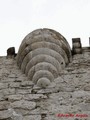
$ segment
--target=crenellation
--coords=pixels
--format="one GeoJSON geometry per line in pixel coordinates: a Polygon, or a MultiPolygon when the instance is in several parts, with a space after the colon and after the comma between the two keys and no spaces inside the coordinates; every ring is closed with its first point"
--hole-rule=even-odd
{"type": "Polygon", "coordinates": [[[17,54],[15,52],[15,47],[11,47],[7,49],[7,58],[14,58],[17,54]]]}
{"type": "Polygon", "coordinates": [[[72,53],[73,55],[78,54],[82,54],[82,46],[80,38],[72,38],[72,53]]]}

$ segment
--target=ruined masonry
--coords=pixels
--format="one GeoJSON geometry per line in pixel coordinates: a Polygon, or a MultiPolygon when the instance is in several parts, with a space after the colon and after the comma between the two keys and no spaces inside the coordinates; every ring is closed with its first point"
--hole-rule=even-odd
{"type": "Polygon", "coordinates": [[[0,59],[0,120],[90,120],[90,47],[82,47],[82,46],[80,38],[72,38],[72,50],[70,47],[66,39],[59,33],[54,30],[45,28],[43,29],[38,29],[28,34],[23,40],[19,48],[18,53],[15,53],[15,48],[13,47],[7,49],[7,56],[1,56],[0,59]]]}

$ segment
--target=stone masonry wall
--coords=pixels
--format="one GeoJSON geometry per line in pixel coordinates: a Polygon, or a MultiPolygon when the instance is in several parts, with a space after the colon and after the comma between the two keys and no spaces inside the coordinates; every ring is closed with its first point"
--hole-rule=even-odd
{"type": "Polygon", "coordinates": [[[51,86],[45,89],[42,89],[33,84],[33,82],[29,80],[28,79],[21,71],[18,67],[16,63],[16,59],[3,57],[0,57],[0,120],[90,120],[90,52],[86,51],[81,54],[77,54],[73,56],[73,61],[61,72],[60,73],[60,77],[52,82],[51,86]],[[69,117],[61,117],[58,115],[62,114],[66,115],[67,114],[73,114],[74,116],[73,117],[67,116],[69,117]],[[77,113],[78,114],[80,115],[76,117],[77,113]],[[83,115],[87,114],[86,115],[86,116],[83,115]],[[84,116],[79,116],[82,115],[84,116]]]}

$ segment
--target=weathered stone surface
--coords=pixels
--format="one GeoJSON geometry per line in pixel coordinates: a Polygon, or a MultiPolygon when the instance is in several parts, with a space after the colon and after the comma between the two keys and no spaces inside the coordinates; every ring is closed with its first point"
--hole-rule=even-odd
{"type": "Polygon", "coordinates": [[[88,103],[84,104],[86,103],[82,103],[81,105],[80,103],[80,106],[83,112],[84,111],[90,111],[90,104],[88,103]]]}
{"type": "MultiPolygon", "coordinates": [[[[62,70],[58,73],[57,67],[54,66],[53,61],[52,64],[43,62],[37,64],[35,68],[34,66],[29,73],[30,74],[29,78],[24,74],[22,72],[17,65],[16,59],[13,59],[4,57],[0,57],[0,119],[3,120],[29,120],[27,119],[36,120],[34,119],[41,120],[90,120],[90,50],[86,48],[82,48],[83,53],[74,55],[73,58],[72,62],[68,64],[64,70],[62,70]],[[34,84],[31,78],[33,78],[34,73],[35,73],[40,70],[49,70],[53,75],[55,79],[50,83],[50,85],[45,88],[42,88],[34,84]],[[78,114],[82,114],[81,115],[85,114],[89,117],[74,117],[70,118],[70,117],[67,118],[63,117],[63,118],[55,116],[60,113],[65,114],[69,113],[74,115],[78,114]],[[45,63],[45,67],[44,65],[43,63],[45,63]]],[[[48,36],[45,39],[47,40],[43,42],[41,36],[38,36],[40,41],[36,43],[37,39],[37,37],[33,38],[33,36],[26,36],[27,42],[24,46],[21,47],[26,49],[25,50],[25,51],[22,49],[23,51],[22,55],[23,55],[20,59],[28,53],[28,50],[31,51],[41,47],[42,48],[46,47],[46,46],[52,50],[52,49],[57,52],[62,56],[65,61],[65,64],[69,62],[67,57],[67,53],[64,51],[65,49],[66,44],[63,43],[63,40],[61,43],[62,46],[64,44],[63,49],[59,49],[59,42],[56,40],[60,37],[57,37],[54,33],[53,36],[55,39],[51,39],[49,43],[48,42],[48,36]],[[28,37],[32,38],[31,43],[28,39],[30,38],[28,37]],[[29,46],[26,45],[30,42],[29,46]]],[[[36,36],[42,30],[35,32],[36,36]]],[[[27,57],[26,63],[29,59],[27,57]]],[[[47,29],[47,33],[50,32],[47,29]]],[[[26,40],[22,43],[24,44],[26,40]]],[[[49,54],[51,54],[52,55],[53,54],[49,52],[49,54]]],[[[44,35],[47,35],[45,32],[44,35]]],[[[55,55],[56,59],[57,55],[55,55]]],[[[34,54],[35,55],[36,51],[34,54]]],[[[26,66],[27,62],[25,65],[26,66]]]]}
{"type": "Polygon", "coordinates": [[[50,80],[45,77],[38,79],[37,84],[39,87],[44,88],[45,88],[50,85],[50,80]]]}
{"type": "Polygon", "coordinates": [[[6,100],[4,98],[4,96],[1,92],[0,95],[0,101],[6,100]]]}
{"type": "Polygon", "coordinates": [[[24,109],[31,110],[35,108],[36,107],[36,103],[34,102],[22,100],[21,100],[19,101],[18,101],[11,103],[12,108],[24,109]]]}
{"type": "Polygon", "coordinates": [[[87,84],[84,88],[85,91],[90,91],[90,83],[88,86],[87,84]]]}
{"type": "Polygon", "coordinates": [[[0,101],[0,111],[5,110],[7,110],[9,107],[9,102],[4,101],[0,101]]]}
{"type": "Polygon", "coordinates": [[[83,90],[81,90],[73,92],[72,96],[75,98],[86,97],[90,97],[90,93],[83,90]]]}
{"type": "Polygon", "coordinates": [[[20,86],[20,82],[12,82],[9,84],[10,88],[19,88],[20,86]]]}
{"type": "Polygon", "coordinates": [[[22,95],[26,94],[30,94],[32,90],[33,89],[27,88],[29,89],[25,88],[24,89],[22,88],[17,88],[16,90],[17,94],[21,94],[22,95]]]}
{"type": "Polygon", "coordinates": [[[90,103],[90,97],[86,99],[85,102],[86,103],[90,103]]]}
{"type": "MultiPolygon", "coordinates": [[[[65,120],[65,117],[64,119],[60,117],[57,117],[57,115],[48,115],[43,119],[46,120],[65,120]]],[[[70,118],[70,120],[71,120],[71,119],[70,118]]]]}
{"type": "Polygon", "coordinates": [[[12,116],[12,111],[6,110],[2,110],[4,111],[0,111],[0,120],[6,120],[11,118],[12,116]]]}
{"type": "Polygon", "coordinates": [[[26,116],[22,119],[25,120],[41,120],[41,116],[39,115],[34,115],[36,116],[30,115],[28,116],[26,116]]]}
{"type": "Polygon", "coordinates": [[[36,30],[27,35],[23,41],[22,42],[19,49],[17,56],[17,65],[21,68],[22,72],[26,74],[30,80],[31,80],[40,87],[42,87],[46,88],[50,83],[51,82],[56,78],[57,78],[59,74],[66,66],[71,60],[72,59],[70,46],[69,45],[65,38],[62,35],[55,31],[50,29],[40,29],[36,30]],[[48,66],[46,65],[49,64],[48,66]],[[43,78],[44,80],[43,82],[43,78]],[[38,31],[40,32],[37,32],[38,31]]]}
{"type": "Polygon", "coordinates": [[[3,95],[10,95],[15,94],[15,88],[10,89],[12,88],[6,88],[8,89],[4,89],[0,91],[0,94],[2,91],[3,95]]]}
{"type": "Polygon", "coordinates": [[[0,83],[0,89],[4,89],[8,87],[8,83],[0,83]]]}
{"type": "Polygon", "coordinates": [[[26,80],[22,82],[21,85],[23,87],[29,86],[33,86],[35,84],[31,81],[26,81],[26,80]]]}
{"type": "Polygon", "coordinates": [[[23,95],[19,94],[15,95],[9,95],[4,98],[9,100],[8,101],[12,102],[21,100],[23,97],[23,95]]]}
{"type": "Polygon", "coordinates": [[[27,100],[37,100],[46,99],[48,97],[46,95],[40,94],[26,94],[28,95],[24,95],[24,99],[27,100]]]}
{"type": "Polygon", "coordinates": [[[16,112],[14,109],[11,108],[8,110],[12,111],[12,115],[11,120],[23,120],[23,118],[22,114],[16,112]]]}
{"type": "Polygon", "coordinates": [[[7,56],[15,56],[16,55],[15,52],[15,48],[13,47],[11,47],[7,49],[7,56]]]}

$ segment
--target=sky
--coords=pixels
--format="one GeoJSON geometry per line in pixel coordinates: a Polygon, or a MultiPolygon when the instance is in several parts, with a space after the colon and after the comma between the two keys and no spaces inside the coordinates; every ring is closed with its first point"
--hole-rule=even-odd
{"type": "Polygon", "coordinates": [[[59,32],[60,33],[66,38],[72,48],[72,38],[76,38],[79,37],[81,38],[82,46],[89,46],[90,28],[90,0],[0,0],[0,56],[6,56],[7,53],[6,52],[9,47],[15,47],[17,54],[20,45],[25,36],[32,31],[39,28],[48,28],[53,29],[59,32]]]}

